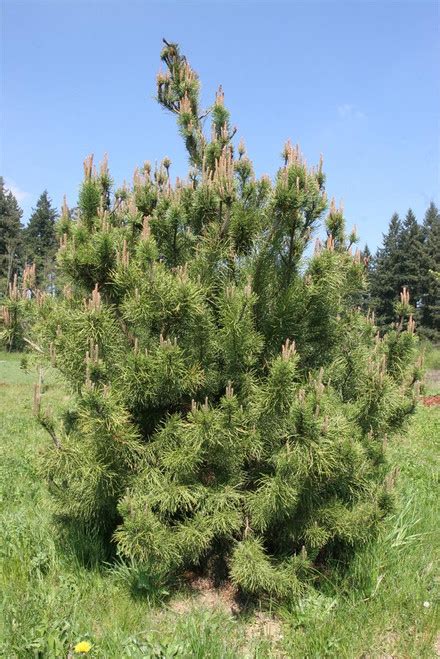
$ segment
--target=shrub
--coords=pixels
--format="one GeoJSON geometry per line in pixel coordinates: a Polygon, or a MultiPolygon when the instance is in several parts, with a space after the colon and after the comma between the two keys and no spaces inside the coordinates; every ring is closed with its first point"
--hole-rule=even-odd
{"type": "Polygon", "coordinates": [[[364,268],[358,251],[352,253],[353,234],[347,235],[342,211],[331,201],[325,223],[327,237],[307,260],[303,257],[327,205],[322,163],[309,169],[299,149],[287,142],[276,178],[256,177],[242,142],[236,150],[221,87],[209,112],[201,112],[199,79],[176,44],[165,44],[161,57],[168,70],[157,78],[159,103],[175,115],[191,161],[188,180],[171,182],[169,158],[154,169],[147,163],[135,172],[133,184],[114,191],[106,160],[97,172],[90,156],[86,161],[76,220],[65,214],[58,264],[71,283],[61,299],[40,298],[39,342],[74,391],[74,404],[58,422],[40,409],[41,393],[36,389],[36,409],[54,441],[46,461],[46,471],[60,514],[115,541],[120,556],[161,578],[197,565],[207,568],[221,563],[233,582],[245,592],[286,597],[299,593],[309,578],[313,565],[370,539],[391,506],[393,475],[388,473],[384,447],[388,435],[400,427],[414,407],[418,370],[413,364],[416,343],[413,320],[402,315],[400,326],[381,339],[371,316],[365,317],[356,305],[364,287],[364,268]],[[211,115],[211,139],[204,134],[202,114],[211,115]]]}

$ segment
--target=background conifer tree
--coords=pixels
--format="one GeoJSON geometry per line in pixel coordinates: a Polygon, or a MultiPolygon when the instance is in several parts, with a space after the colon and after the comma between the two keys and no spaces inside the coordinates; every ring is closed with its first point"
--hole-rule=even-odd
{"type": "Polygon", "coordinates": [[[399,290],[404,286],[408,287],[411,293],[412,300],[414,305],[421,306],[423,287],[424,249],[424,233],[422,228],[418,223],[413,212],[410,208],[405,217],[399,239],[399,244],[397,254],[398,258],[396,271],[399,290]]]}
{"type": "Polygon", "coordinates": [[[370,315],[365,316],[356,304],[366,275],[359,251],[352,252],[353,236],[346,236],[342,210],[327,201],[322,163],[309,169],[298,147],[287,143],[275,179],[257,178],[243,143],[232,145],[233,132],[221,87],[212,106],[201,110],[199,78],[177,46],[166,42],[161,57],[167,69],[157,77],[159,103],[175,115],[191,162],[188,179],[172,181],[169,158],[153,169],[148,162],[134,172],[133,185],[113,189],[106,158],[98,170],[87,157],[76,219],[64,207],[59,222],[61,244],[57,261],[70,282],[60,299],[38,296],[40,320],[34,339],[73,389],[72,405],[59,420],[46,411],[40,383],[35,390],[35,411],[53,441],[46,459],[46,473],[58,511],[65,519],[114,541],[121,557],[141,566],[155,578],[179,574],[189,567],[209,570],[219,565],[237,587],[249,593],[294,597],[308,586],[317,564],[371,539],[391,505],[393,477],[388,472],[384,443],[414,408],[419,370],[412,365],[416,342],[407,292],[400,297],[400,326],[381,339],[370,315]],[[304,252],[325,210],[326,242],[316,241],[314,255],[304,264],[304,252]],[[209,137],[202,122],[209,117],[212,125],[209,137]]]}
{"type": "Polygon", "coordinates": [[[375,310],[382,326],[393,324],[397,319],[396,310],[394,301],[399,290],[405,287],[409,289],[416,317],[425,335],[435,339],[439,326],[438,291],[435,273],[439,266],[439,219],[438,210],[432,203],[426,213],[423,227],[418,224],[413,212],[409,210],[402,224],[397,215],[393,215],[388,232],[384,237],[383,247],[379,248],[374,259],[370,259],[367,273],[371,289],[371,305],[375,310]]]}
{"type": "Polygon", "coordinates": [[[382,324],[391,324],[395,319],[395,311],[394,307],[396,298],[401,288],[399,273],[400,263],[402,258],[401,249],[401,240],[402,226],[398,214],[394,213],[390,221],[387,233],[383,235],[383,246],[378,249],[374,262],[373,271],[370,271],[371,294],[378,319],[382,324]]]}
{"type": "Polygon", "coordinates": [[[7,291],[8,285],[17,271],[20,265],[21,235],[21,231],[22,227],[21,223],[22,211],[16,199],[12,193],[5,188],[3,177],[0,177],[0,286],[3,291],[7,291]]]}
{"type": "Polygon", "coordinates": [[[56,209],[53,208],[46,189],[40,196],[29,220],[28,224],[23,232],[23,250],[25,259],[27,263],[35,263],[36,267],[36,284],[42,286],[43,282],[47,283],[49,278],[54,275],[55,255],[57,249],[58,243],[55,230],[55,223],[57,216],[56,209]]]}
{"type": "Polygon", "coordinates": [[[372,274],[374,269],[374,257],[366,243],[360,254],[361,262],[364,265],[365,279],[368,284],[360,293],[359,305],[365,313],[366,313],[374,308],[374,304],[372,299],[370,283],[372,274]]]}
{"type": "Polygon", "coordinates": [[[368,273],[372,271],[374,264],[374,259],[373,255],[370,250],[368,244],[365,244],[365,246],[363,250],[362,249],[361,257],[363,261],[365,268],[368,273]]]}
{"type": "Polygon", "coordinates": [[[440,212],[432,201],[426,212],[423,225],[424,237],[423,276],[421,284],[422,290],[422,306],[421,321],[424,327],[432,331],[432,337],[438,338],[440,330],[440,288],[438,274],[440,271],[440,212]]]}

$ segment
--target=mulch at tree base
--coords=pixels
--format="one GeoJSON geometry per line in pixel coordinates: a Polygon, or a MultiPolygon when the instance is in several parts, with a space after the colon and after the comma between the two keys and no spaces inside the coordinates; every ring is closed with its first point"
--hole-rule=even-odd
{"type": "Polygon", "coordinates": [[[425,396],[421,398],[423,405],[430,407],[433,406],[439,406],[440,404],[440,395],[433,395],[429,396],[425,396]]]}

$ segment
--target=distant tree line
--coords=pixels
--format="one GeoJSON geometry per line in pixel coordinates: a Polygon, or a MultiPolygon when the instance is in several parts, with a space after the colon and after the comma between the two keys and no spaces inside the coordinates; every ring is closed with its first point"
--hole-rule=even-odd
{"type": "Polygon", "coordinates": [[[426,211],[423,222],[419,225],[411,208],[402,221],[396,212],[391,218],[387,232],[383,237],[383,243],[373,258],[367,245],[363,251],[370,284],[367,305],[375,310],[378,323],[382,326],[390,325],[396,321],[396,302],[403,287],[408,288],[416,322],[423,333],[430,338],[438,339],[440,335],[440,212],[433,202],[426,211]]]}
{"type": "Polygon", "coordinates": [[[26,226],[21,223],[23,212],[12,192],[5,187],[4,179],[0,176],[0,292],[4,293],[8,290],[8,286],[16,273],[19,277],[26,265],[32,263],[36,263],[36,282],[38,286],[50,287],[54,277],[55,269],[55,256],[57,248],[57,241],[55,228],[56,220],[58,215],[46,190],[40,196],[26,226]]]}

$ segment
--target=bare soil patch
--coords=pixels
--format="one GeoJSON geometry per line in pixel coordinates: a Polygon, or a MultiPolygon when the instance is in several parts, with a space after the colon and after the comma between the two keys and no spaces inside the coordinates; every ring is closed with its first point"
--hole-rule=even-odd
{"type": "Polygon", "coordinates": [[[440,395],[432,395],[430,396],[426,396],[422,397],[422,401],[424,405],[429,407],[436,406],[440,405],[440,395]]]}
{"type": "Polygon", "coordinates": [[[239,614],[239,606],[236,600],[237,594],[236,590],[231,584],[226,582],[220,586],[216,586],[210,577],[192,576],[186,580],[190,589],[188,598],[183,599],[179,598],[170,603],[170,608],[177,613],[183,614],[195,607],[201,607],[211,609],[218,608],[228,613],[235,615],[239,614]]]}

